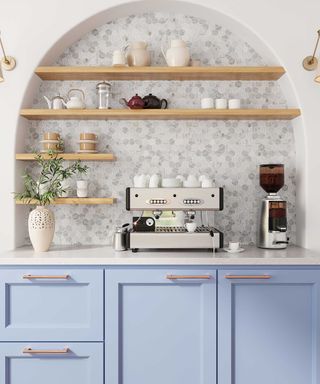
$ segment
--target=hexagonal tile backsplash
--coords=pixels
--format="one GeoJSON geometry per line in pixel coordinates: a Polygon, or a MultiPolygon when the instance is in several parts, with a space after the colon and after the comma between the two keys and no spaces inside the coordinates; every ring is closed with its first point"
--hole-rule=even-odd
{"type": "MultiPolygon", "coordinates": [[[[113,163],[89,162],[90,193],[95,196],[111,196],[119,198],[115,206],[63,206],[53,208],[56,218],[55,244],[110,244],[114,227],[130,220],[130,215],[125,210],[125,188],[132,185],[134,175],[138,173],[160,173],[164,176],[208,174],[214,180],[216,185],[225,187],[225,210],[215,214],[215,226],[225,233],[226,242],[230,240],[238,240],[246,244],[255,242],[257,212],[263,192],[258,183],[258,165],[267,162],[281,162],[285,164],[286,184],[281,193],[288,202],[290,236],[294,243],[295,235],[295,155],[293,131],[290,122],[284,121],[33,121],[30,126],[25,150],[39,148],[39,142],[44,131],[58,131],[65,140],[67,152],[76,151],[80,132],[96,132],[99,137],[99,150],[115,153],[117,161],[113,163]]],[[[266,65],[265,60],[242,39],[224,27],[195,17],[162,13],[148,13],[118,19],[96,28],[66,50],[56,61],[56,65],[111,65],[112,51],[124,47],[132,41],[145,40],[151,52],[153,65],[165,65],[161,53],[161,43],[172,38],[181,38],[188,42],[192,57],[200,59],[203,65],[266,65]]],[[[136,93],[143,96],[151,92],[159,97],[168,99],[170,108],[198,108],[202,97],[212,97],[241,98],[244,107],[259,108],[286,107],[286,101],[277,82],[231,81],[144,81],[113,81],[112,86],[112,107],[119,107],[119,97],[129,98],[136,93]]],[[[32,107],[47,107],[42,95],[52,96],[58,93],[65,95],[70,88],[80,88],[85,91],[87,107],[96,107],[96,82],[88,81],[42,82],[32,107]]]]}

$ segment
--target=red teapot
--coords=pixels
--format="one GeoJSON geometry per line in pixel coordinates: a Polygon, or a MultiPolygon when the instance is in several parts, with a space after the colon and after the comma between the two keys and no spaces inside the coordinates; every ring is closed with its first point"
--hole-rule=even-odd
{"type": "Polygon", "coordinates": [[[128,101],[124,98],[122,98],[119,100],[120,104],[121,104],[131,109],[143,109],[145,105],[145,103],[141,97],[137,94],[134,96],[128,101]]]}

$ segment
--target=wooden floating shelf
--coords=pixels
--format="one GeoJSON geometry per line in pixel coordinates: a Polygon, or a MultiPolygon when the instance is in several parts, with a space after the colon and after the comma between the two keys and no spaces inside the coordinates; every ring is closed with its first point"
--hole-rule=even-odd
{"type": "MultiPolygon", "coordinates": [[[[77,161],[75,160],[90,161],[113,161],[117,158],[112,154],[106,153],[62,153],[57,155],[58,158],[62,158],[65,160],[72,160],[77,161]]],[[[36,154],[32,153],[19,153],[17,154],[16,155],[16,160],[34,161],[35,159],[36,154]]],[[[45,153],[41,154],[44,159],[48,160],[52,157],[48,154],[45,153]]]]}
{"type": "Polygon", "coordinates": [[[60,110],[44,109],[22,109],[20,115],[30,120],[291,120],[301,115],[299,109],[217,109],[141,109],[137,110],[123,109],[110,109],[106,110],[92,109],[77,110],[65,109],[60,110]]]}
{"type": "Polygon", "coordinates": [[[243,66],[203,67],[111,67],[101,66],[97,67],[87,66],[41,66],[36,69],[35,73],[43,80],[256,80],[260,81],[277,80],[286,72],[283,67],[276,66],[270,67],[266,66],[258,67],[243,66]]]}
{"type": "MultiPolygon", "coordinates": [[[[66,198],[58,198],[54,200],[51,204],[56,205],[111,205],[115,203],[116,202],[116,198],[82,198],[72,197],[68,197],[66,198]]],[[[38,205],[36,201],[25,202],[20,200],[21,201],[16,201],[16,204],[21,205],[38,205]]]]}

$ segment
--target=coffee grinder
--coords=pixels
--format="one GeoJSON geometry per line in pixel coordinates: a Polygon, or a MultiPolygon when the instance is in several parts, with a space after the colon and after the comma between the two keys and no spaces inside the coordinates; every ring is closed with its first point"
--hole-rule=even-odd
{"type": "Polygon", "coordinates": [[[272,249],[282,249],[287,247],[289,238],[287,236],[287,212],[286,201],[281,198],[277,193],[284,185],[284,164],[264,164],[260,166],[260,186],[267,192],[267,196],[262,201],[258,224],[259,226],[257,236],[257,246],[261,248],[272,249]]]}

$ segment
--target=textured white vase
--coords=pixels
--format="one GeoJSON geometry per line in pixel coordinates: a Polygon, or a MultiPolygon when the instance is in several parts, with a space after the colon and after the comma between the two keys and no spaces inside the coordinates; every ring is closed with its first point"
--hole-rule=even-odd
{"type": "Polygon", "coordinates": [[[49,248],[53,239],[55,228],[55,221],[53,212],[46,208],[38,205],[35,209],[30,212],[28,222],[28,226],[30,239],[34,249],[37,252],[46,252],[49,248]]]}

